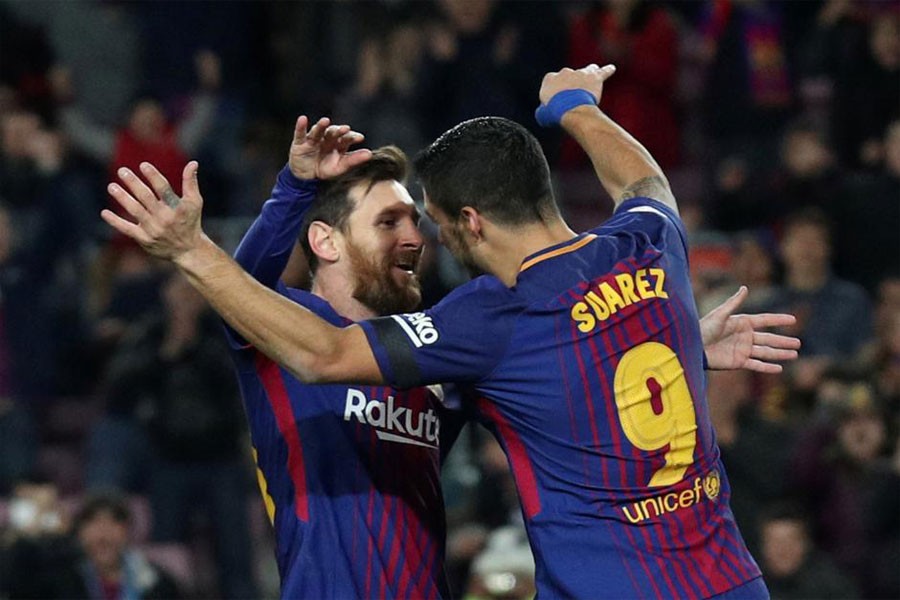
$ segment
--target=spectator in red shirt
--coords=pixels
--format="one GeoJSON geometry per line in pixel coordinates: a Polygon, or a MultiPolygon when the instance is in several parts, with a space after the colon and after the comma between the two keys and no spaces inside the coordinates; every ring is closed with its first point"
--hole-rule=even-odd
{"type": "MultiPolygon", "coordinates": [[[[578,65],[614,63],[617,68],[615,81],[604,90],[603,111],[643,143],[663,169],[679,164],[681,138],[675,101],[679,54],[678,35],[674,20],[666,8],[640,0],[607,0],[592,7],[573,21],[569,30],[568,64],[578,65]]],[[[573,140],[566,139],[559,164],[566,167],[588,165],[584,154],[573,140]]]]}

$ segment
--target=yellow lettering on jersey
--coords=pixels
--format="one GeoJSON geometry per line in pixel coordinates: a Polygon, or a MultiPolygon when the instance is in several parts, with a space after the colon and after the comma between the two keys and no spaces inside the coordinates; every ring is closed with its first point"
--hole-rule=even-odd
{"type": "Polygon", "coordinates": [[[609,283],[604,281],[599,284],[599,288],[608,306],[611,313],[617,312],[620,308],[624,308],[626,305],[622,298],[612,287],[609,283]]]}
{"type": "Polygon", "coordinates": [[[630,273],[623,273],[616,276],[615,278],[623,298],[628,305],[639,302],[640,299],[635,292],[635,277],[630,273]]]}
{"type": "Polygon", "coordinates": [[[598,319],[602,321],[607,319],[610,316],[611,312],[604,301],[593,291],[589,291],[585,296],[585,300],[590,304],[598,319]]]}
{"type": "Polygon", "coordinates": [[[649,270],[650,274],[656,277],[655,295],[660,298],[668,298],[668,294],[664,291],[665,271],[660,268],[651,268],[649,270]]]}
{"type": "Polygon", "coordinates": [[[650,283],[647,279],[647,269],[639,269],[635,275],[635,280],[638,292],[642,299],[648,299],[654,296],[650,283]]]}
{"type": "Polygon", "coordinates": [[[578,323],[577,327],[581,332],[586,333],[595,327],[596,323],[596,318],[588,312],[589,308],[585,302],[578,302],[572,307],[571,314],[572,318],[578,323]]]}
{"type": "Polygon", "coordinates": [[[627,272],[615,275],[612,280],[602,281],[587,292],[581,301],[574,304],[570,314],[578,329],[583,333],[587,333],[597,327],[599,323],[606,320],[623,308],[654,298],[668,298],[668,294],[665,290],[665,271],[659,267],[658,268],[640,269],[633,273],[627,272]]]}

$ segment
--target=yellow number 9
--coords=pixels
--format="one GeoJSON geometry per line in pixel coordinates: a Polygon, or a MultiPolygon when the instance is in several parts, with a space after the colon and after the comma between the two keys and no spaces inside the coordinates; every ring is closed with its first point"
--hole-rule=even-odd
{"type": "Polygon", "coordinates": [[[625,435],[634,446],[645,451],[654,451],[669,445],[665,457],[665,465],[653,474],[648,485],[654,487],[671,485],[681,480],[694,459],[693,455],[696,444],[696,418],[692,399],[681,364],[673,350],[664,344],[653,342],[646,342],[635,347],[624,354],[617,368],[614,383],[615,399],[619,416],[625,435]]]}

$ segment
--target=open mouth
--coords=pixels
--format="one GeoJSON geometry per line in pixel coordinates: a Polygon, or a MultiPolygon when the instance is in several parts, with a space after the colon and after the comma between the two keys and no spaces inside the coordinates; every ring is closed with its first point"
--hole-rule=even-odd
{"type": "Polygon", "coordinates": [[[416,257],[408,256],[404,257],[398,258],[394,264],[393,267],[404,272],[410,276],[415,276],[418,261],[416,257]]]}

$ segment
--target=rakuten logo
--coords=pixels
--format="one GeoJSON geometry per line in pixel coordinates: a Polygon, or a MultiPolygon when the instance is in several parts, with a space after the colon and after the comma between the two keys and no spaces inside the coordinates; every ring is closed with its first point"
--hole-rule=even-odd
{"type": "Polygon", "coordinates": [[[370,425],[375,428],[377,437],[382,440],[415,445],[437,449],[439,442],[440,421],[431,408],[424,412],[414,413],[411,409],[402,406],[394,407],[394,396],[389,396],[386,402],[368,398],[359,390],[351,388],[347,391],[344,415],[345,422],[354,417],[361,423],[370,425]]]}
{"type": "Polygon", "coordinates": [[[439,335],[433,323],[431,318],[422,312],[418,312],[401,315],[393,315],[392,317],[400,326],[416,347],[420,347],[424,345],[430,345],[439,339],[439,335]]]}

